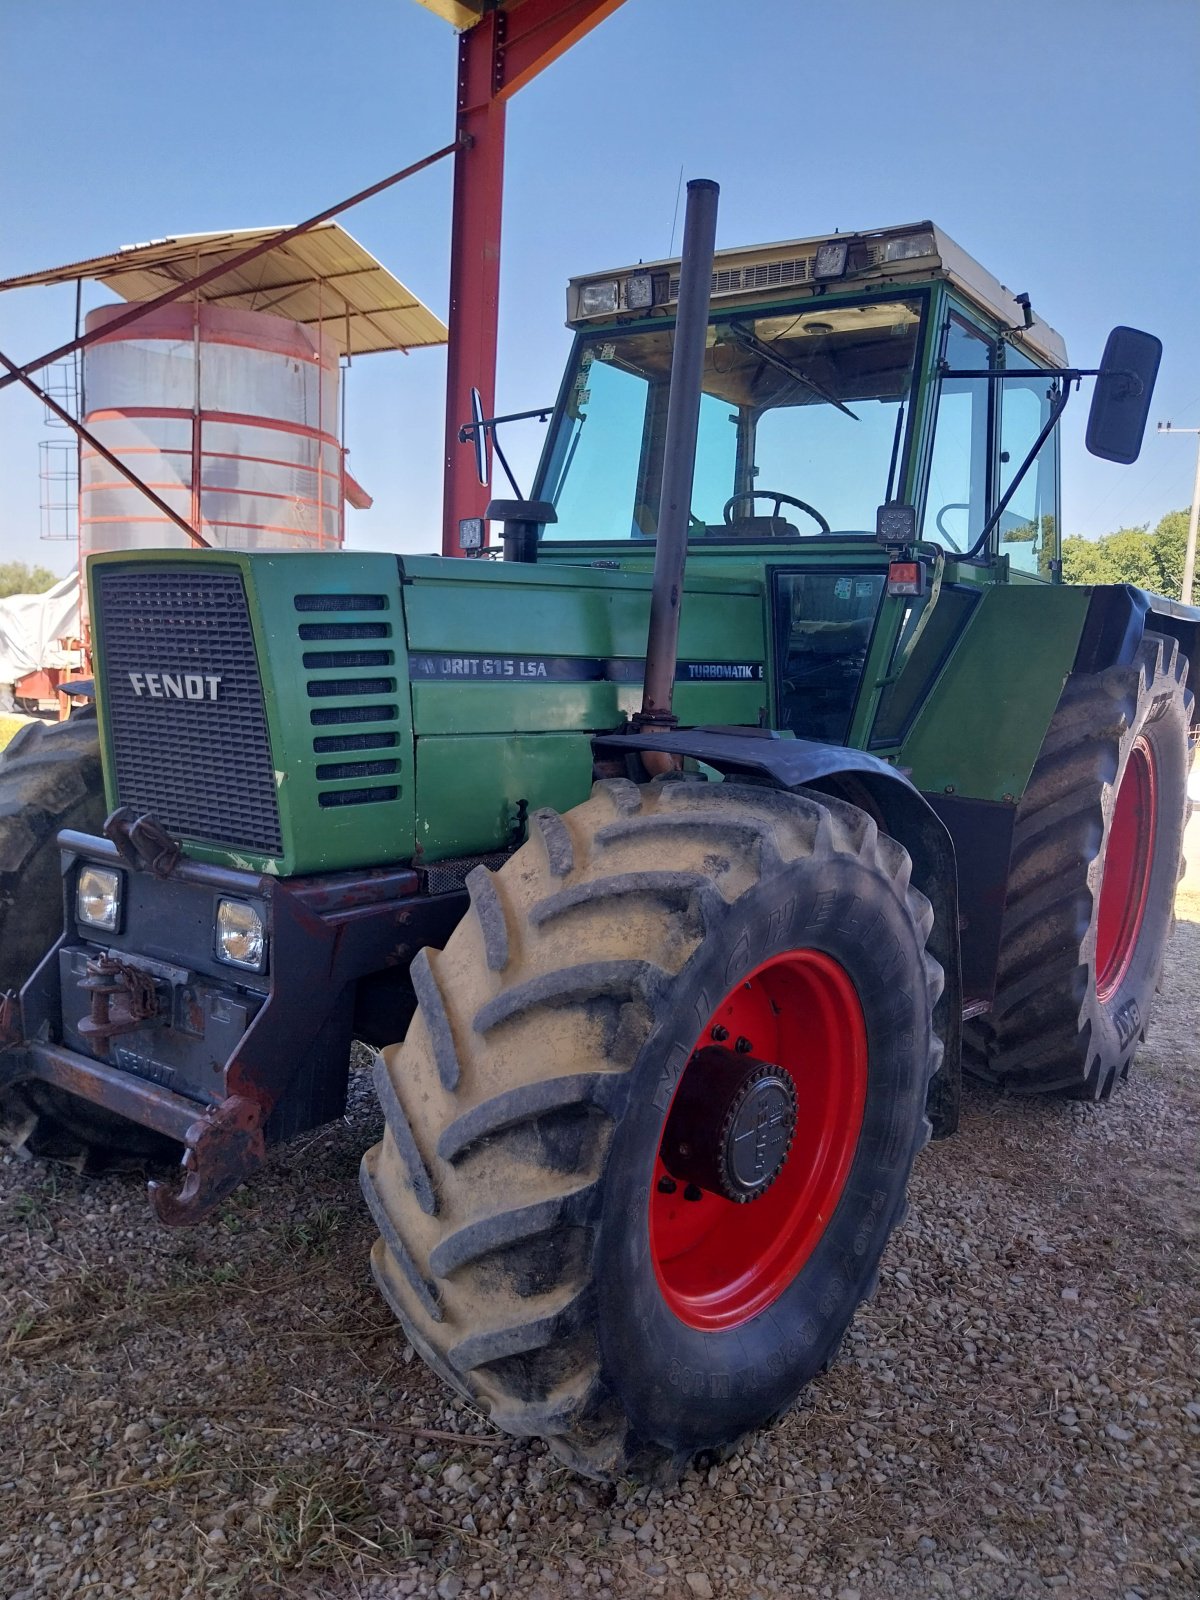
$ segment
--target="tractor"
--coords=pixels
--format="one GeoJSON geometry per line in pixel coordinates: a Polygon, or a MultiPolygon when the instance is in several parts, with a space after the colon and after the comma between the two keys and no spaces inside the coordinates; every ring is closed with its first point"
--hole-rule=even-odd
{"type": "MultiPolygon", "coordinates": [[[[353,1040],[370,1044],[385,1133],[360,1164],[378,1285],[419,1355],[503,1430],[539,1439],[583,1474],[667,1479],[772,1422],[831,1361],[904,1213],[911,1165],[930,1136],[954,1133],[964,1070],[1005,1092],[1106,1099],[1127,1073],[1148,1021],[1170,931],[1186,807],[1200,612],[1128,586],[1074,587],[1061,581],[1058,424],[1069,395],[1095,377],[1087,443],[1097,456],[1131,462],[1140,447],[1161,346],[1151,336],[1118,327],[1097,370],[1069,368],[1060,336],[930,222],[714,253],[716,185],[691,184],[681,257],[573,279],[567,297],[574,342],[530,493],[491,503],[504,555],[476,530],[474,559],[354,553],[122,551],[89,561],[95,712],[21,731],[0,762],[0,1103],[11,1144],[89,1170],[182,1159],[182,1182],[151,1181],[151,1206],[163,1224],[199,1222],[260,1166],[269,1148],[343,1112],[353,1040]]],[[[484,465],[501,422],[478,411],[463,430],[484,465]]]]}

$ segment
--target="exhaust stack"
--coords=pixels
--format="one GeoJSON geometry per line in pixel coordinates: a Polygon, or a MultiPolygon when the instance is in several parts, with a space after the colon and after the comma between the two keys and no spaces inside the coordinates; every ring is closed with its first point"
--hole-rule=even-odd
{"type": "Polygon", "coordinates": [[[677,725],[672,706],[678,647],[678,637],[709,310],[719,186],[713,180],[699,179],[688,182],[675,338],[670,383],[642,707],[632,720],[634,730],[667,729],[677,725]]]}

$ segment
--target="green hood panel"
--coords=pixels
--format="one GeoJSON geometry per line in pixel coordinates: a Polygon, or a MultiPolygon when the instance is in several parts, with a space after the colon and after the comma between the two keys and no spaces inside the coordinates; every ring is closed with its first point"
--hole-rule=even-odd
{"type": "MultiPolygon", "coordinates": [[[[106,554],[88,562],[99,702],[109,806],[130,804],[159,816],[196,859],[287,875],[494,851],[512,842],[520,817],[542,805],[567,806],[585,798],[592,782],[591,732],[619,727],[639,704],[651,581],[649,572],[366,554],[156,551],[106,554]],[[179,597],[206,574],[236,574],[241,582],[258,671],[282,848],[255,849],[221,834],[220,815],[238,815],[238,788],[250,779],[238,764],[228,704],[183,705],[161,690],[184,667],[222,676],[221,641],[209,647],[179,597]],[[161,627],[143,661],[136,613],[122,612],[121,637],[106,638],[104,573],[117,573],[178,608],[180,650],[163,649],[161,627]],[[208,807],[189,805],[188,787],[217,796],[208,807]]],[[[686,582],[676,708],[682,721],[756,724],[767,707],[763,587],[752,578],[695,575],[686,582]]]]}

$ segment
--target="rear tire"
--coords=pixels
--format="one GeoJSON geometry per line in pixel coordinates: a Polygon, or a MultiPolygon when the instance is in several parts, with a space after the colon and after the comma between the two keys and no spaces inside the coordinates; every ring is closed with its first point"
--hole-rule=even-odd
{"type": "Polygon", "coordinates": [[[902,1214],[911,1162],[929,1135],[924,1100],[942,1054],[931,1020],[943,973],[925,949],[933,912],[909,881],[908,855],[862,812],[835,799],[748,786],[665,780],[644,787],[609,781],[567,816],[537,812],[534,837],[496,876],[477,868],[468,880],[473,906],[442,952],[421,952],[411,971],[420,1006],[404,1043],[382,1054],[375,1074],[388,1128],[362,1162],[363,1189],[381,1233],[371,1259],[378,1283],[418,1351],[443,1378],[512,1434],[545,1437],[558,1457],[589,1476],[670,1479],[695,1459],[720,1459],[744,1433],[772,1421],[831,1360],[857,1306],[873,1289],[886,1239],[902,1214]],[[789,1073],[800,1103],[794,1143],[763,1190],[743,1205],[708,1191],[663,1193],[664,1129],[679,1086],[696,1068],[699,1048],[725,1037],[731,1072],[739,1058],[721,1017],[756,1018],[754,1050],[789,1073]],[[684,1239],[672,1228],[689,1201],[709,1218],[684,1239]],[[861,1026],[861,1051],[839,1041],[861,1026]]]}
{"type": "MultiPolygon", "coordinates": [[[[63,924],[62,883],[57,835],[63,828],[98,834],[106,816],[98,728],[94,715],[77,713],[57,725],[32,722],[20,730],[0,756],[0,992],[19,990],[60,935],[63,924]]],[[[82,1172],[94,1172],[178,1157],[178,1147],[160,1136],[42,1083],[27,1081],[0,1091],[0,1139],[18,1151],[67,1163],[82,1172]]]]}
{"type": "Polygon", "coordinates": [[[1133,664],[1071,677],[1064,690],[1017,814],[993,1010],[964,1028],[964,1068],[994,1085],[1016,1093],[1054,1093],[1091,1100],[1105,1099],[1128,1071],[1148,1022],[1171,928],[1186,816],[1192,696],[1186,687],[1188,663],[1173,639],[1147,632],[1133,664]]]}

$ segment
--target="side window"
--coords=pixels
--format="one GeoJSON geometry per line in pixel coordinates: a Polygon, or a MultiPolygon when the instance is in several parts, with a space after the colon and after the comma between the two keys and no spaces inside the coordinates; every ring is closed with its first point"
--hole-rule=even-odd
{"type": "MultiPolygon", "coordinates": [[[[955,553],[966,552],[982,530],[989,506],[990,428],[990,383],[985,379],[946,378],[941,380],[922,538],[955,553]]],[[[993,341],[952,313],[943,354],[950,370],[986,370],[992,366],[993,341]]]]}
{"type": "MultiPolygon", "coordinates": [[[[1049,578],[1051,561],[1058,556],[1057,497],[1058,464],[1057,437],[1053,435],[1045,444],[999,520],[1000,552],[1008,555],[1015,569],[1049,578]]],[[[1029,371],[1029,378],[1008,378],[1001,385],[1001,422],[1000,493],[1004,494],[1048,418],[1054,399],[1053,381],[1017,350],[1009,346],[1005,353],[1007,370],[1029,371]]]]}
{"type": "Polygon", "coordinates": [[[859,572],[780,572],[775,577],[776,649],[780,727],[804,738],[842,744],[848,731],[882,597],[886,574],[859,572]]]}

